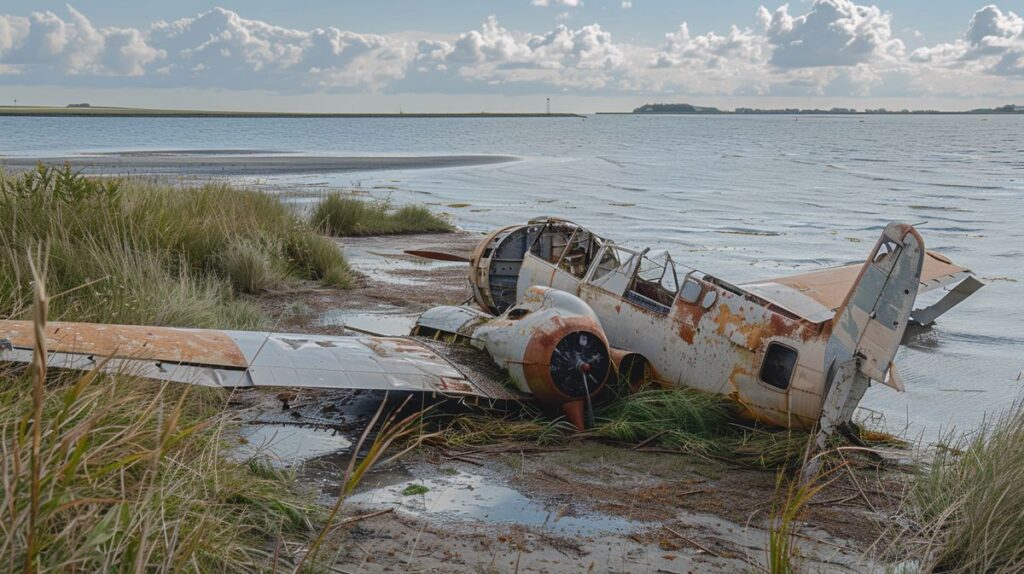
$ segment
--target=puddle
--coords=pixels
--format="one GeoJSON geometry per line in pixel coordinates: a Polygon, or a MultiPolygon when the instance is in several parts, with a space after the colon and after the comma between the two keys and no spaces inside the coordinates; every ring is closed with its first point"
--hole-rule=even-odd
{"type": "Polygon", "coordinates": [[[281,468],[288,468],[312,459],[330,454],[348,451],[352,444],[347,438],[330,429],[273,424],[245,424],[240,427],[238,435],[241,440],[230,451],[229,456],[237,460],[247,460],[255,456],[265,457],[274,466],[281,468]]]}
{"type": "Polygon", "coordinates": [[[477,474],[456,471],[452,475],[416,480],[408,480],[354,495],[349,501],[372,505],[395,506],[397,511],[420,517],[443,518],[499,524],[517,524],[565,535],[589,536],[600,533],[618,533],[629,532],[640,528],[644,524],[617,517],[600,514],[576,514],[569,505],[557,505],[550,507],[528,498],[514,489],[494,483],[493,479],[477,474]],[[421,494],[405,494],[422,490],[428,489],[421,494]]]}
{"type": "Polygon", "coordinates": [[[386,305],[379,305],[370,309],[336,309],[325,312],[316,321],[317,326],[340,326],[354,330],[387,336],[408,336],[419,315],[408,313],[397,307],[386,305]]]}

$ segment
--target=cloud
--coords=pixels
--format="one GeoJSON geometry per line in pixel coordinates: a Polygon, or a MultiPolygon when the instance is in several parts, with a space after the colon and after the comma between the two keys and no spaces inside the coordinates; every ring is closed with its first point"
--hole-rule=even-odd
{"type": "Polygon", "coordinates": [[[734,64],[745,65],[763,65],[767,59],[768,47],[764,37],[753,33],[750,29],[740,30],[734,25],[726,36],[721,36],[712,32],[695,36],[691,34],[687,24],[683,23],[677,32],[666,35],[666,43],[658,54],[655,67],[698,67],[718,69],[731,68],[734,64]]]}
{"type": "Polygon", "coordinates": [[[627,59],[622,49],[612,41],[611,35],[598,24],[591,24],[574,30],[562,24],[547,33],[539,35],[515,32],[501,26],[496,17],[490,16],[479,29],[463,33],[453,42],[421,42],[418,48],[419,73],[432,71],[441,72],[450,78],[481,85],[508,84],[547,84],[552,86],[594,89],[608,86],[626,65],[627,59]]]}
{"type": "Polygon", "coordinates": [[[622,9],[631,9],[633,6],[633,2],[630,0],[622,0],[620,5],[622,9]]]}
{"type": "MultiPolygon", "coordinates": [[[[334,26],[298,29],[247,18],[233,11],[217,8],[173,21],[160,21],[138,28],[101,27],[70,6],[60,14],[41,10],[25,15],[0,15],[0,84],[89,86],[94,87],[250,89],[284,93],[352,92],[377,93],[579,94],[667,96],[765,95],[1000,95],[1019,96],[1024,80],[1024,18],[990,4],[974,13],[960,39],[925,46],[909,27],[894,33],[891,13],[850,0],[817,0],[798,9],[787,5],[757,10],[762,26],[695,32],[683,21],[657,45],[624,42],[601,24],[559,25],[542,32],[505,28],[494,15],[475,28],[459,33],[420,33],[366,34],[334,26]],[[899,34],[917,47],[909,53],[899,34]]],[[[536,0],[534,5],[580,7],[580,0],[536,0]]],[[[622,10],[632,7],[632,1],[621,1],[622,10]]]]}
{"type": "Polygon", "coordinates": [[[955,68],[1002,76],[1024,76],[1024,19],[1011,11],[1004,12],[994,5],[988,5],[975,12],[965,33],[963,39],[950,43],[944,43],[915,50],[911,56],[913,62],[933,64],[938,67],[955,68]]]}
{"type": "Polygon", "coordinates": [[[20,72],[36,68],[51,69],[67,75],[91,75],[142,74],[145,65],[164,55],[160,51],[148,46],[136,31],[113,28],[97,29],[85,15],[68,5],[68,17],[66,21],[50,11],[34,12],[27,18],[0,15],[0,64],[5,64],[20,72]]]}
{"type": "Polygon", "coordinates": [[[558,6],[573,7],[573,8],[582,6],[583,4],[582,0],[531,0],[531,5],[541,7],[558,6]]]}
{"type": "Polygon", "coordinates": [[[761,6],[759,16],[764,24],[766,37],[773,48],[771,59],[772,64],[781,68],[798,68],[828,66],[850,66],[888,58],[900,58],[905,48],[900,40],[892,37],[891,14],[882,12],[877,6],[858,5],[850,0],[815,0],[808,12],[795,17],[790,14],[788,5],[783,5],[772,12],[761,6]]]}

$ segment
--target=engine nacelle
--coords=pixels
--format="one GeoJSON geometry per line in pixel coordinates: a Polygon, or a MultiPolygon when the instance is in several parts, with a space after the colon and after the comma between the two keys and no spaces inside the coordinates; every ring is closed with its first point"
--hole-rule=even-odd
{"type": "Polygon", "coordinates": [[[584,405],[602,389],[621,357],[613,354],[598,318],[590,306],[572,294],[536,285],[527,290],[522,302],[495,318],[468,307],[440,307],[429,310],[418,319],[412,334],[432,337],[442,333],[468,338],[473,346],[486,351],[495,363],[506,370],[520,391],[534,396],[542,406],[560,408],[570,421],[580,429],[584,428],[584,405]]]}
{"type": "Polygon", "coordinates": [[[605,334],[595,313],[587,304],[572,294],[544,287],[535,286],[529,289],[521,303],[509,309],[502,315],[477,327],[472,336],[473,344],[486,350],[499,366],[505,368],[521,391],[532,393],[540,402],[559,405],[583,400],[599,391],[606,382],[611,371],[610,349],[605,334]]]}

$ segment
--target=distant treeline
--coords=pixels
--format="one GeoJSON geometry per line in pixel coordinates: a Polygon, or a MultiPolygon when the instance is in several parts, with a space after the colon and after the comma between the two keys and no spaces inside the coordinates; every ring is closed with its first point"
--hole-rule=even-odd
{"type": "Polygon", "coordinates": [[[673,104],[664,104],[658,103],[644,105],[633,109],[632,114],[963,114],[967,113],[976,114],[995,114],[999,113],[1018,114],[1024,114],[1024,106],[1011,104],[993,108],[980,108],[966,111],[952,112],[944,112],[936,110],[888,110],[884,108],[858,110],[854,108],[835,107],[828,109],[809,109],[797,108],[767,109],[740,107],[731,112],[722,110],[715,107],[695,106],[687,103],[673,104]]]}

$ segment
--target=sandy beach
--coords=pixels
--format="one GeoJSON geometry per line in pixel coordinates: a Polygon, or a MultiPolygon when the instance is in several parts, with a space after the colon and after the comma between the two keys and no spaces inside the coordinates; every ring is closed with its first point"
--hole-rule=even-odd
{"type": "Polygon", "coordinates": [[[76,169],[88,174],[175,175],[185,174],[193,176],[265,176],[290,174],[437,168],[474,166],[515,161],[517,157],[504,155],[368,156],[321,156],[276,154],[266,151],[247,152],[243,150],[212,149],[187,151],[175,150],[133,151],[74,156],[34,157],[0,157],[0,167],[14,171],[34,168],[40,162],[50,165],[72,164],[76,169]]]}

